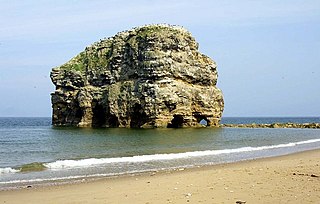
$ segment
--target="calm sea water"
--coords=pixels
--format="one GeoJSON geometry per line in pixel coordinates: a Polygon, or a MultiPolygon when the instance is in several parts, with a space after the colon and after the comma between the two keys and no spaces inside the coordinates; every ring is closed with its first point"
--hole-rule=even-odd
{"type": "MultiPolygon", "coordinates": [[[[248,129],[226,128],[196,128],[174,129],[133,129],[111,128],[107,129],[77,128],[52,128],[50,118],[0,118],[0,189],[12,187],[31,185],[91,178],[124,174],[135,172],[139,172],[213,164],[280,155],[301,151],[320,148],[320,131],[312,129],[248,129]]],[[[295,123],[320,122],[320,118],[223,118],[222,123],[258,123],[291,122],[295,123]]]]}

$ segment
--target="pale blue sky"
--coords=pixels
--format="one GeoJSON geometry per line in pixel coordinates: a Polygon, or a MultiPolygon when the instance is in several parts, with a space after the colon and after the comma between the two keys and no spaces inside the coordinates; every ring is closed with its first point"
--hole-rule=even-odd
{"type": "Polygon", "coordinates": [[[101,38],[112,36],[119,31],[146,24],[157,23],[165,23],[181,25],[188,29],[200,44],[200,51],[217,61],[219,77],[218,86],[223,90],[225,101],[225,109],[224,116],[320,116],[320,0],[188,0],[167,1],[163,0],[96,0],[92,1],[88,0],[22,1],[12,0],[0,1],[0,116],[51,116],[50,92],[55,91],[49,77],[51,68],[62,64],[74,56],[86,47],[101,38]]]}

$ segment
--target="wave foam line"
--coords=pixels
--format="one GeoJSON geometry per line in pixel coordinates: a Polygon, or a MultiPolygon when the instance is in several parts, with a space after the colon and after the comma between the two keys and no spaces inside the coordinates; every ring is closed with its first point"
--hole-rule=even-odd
{"type": "Polygon", "coordinates": [[[15,173],[19,172],[20,170],[15,169],[8,167],[4,167],[6,168],[0,168],[0,174],[15,173]]]}
{"type": "Polygon", "coordinates": [[[45,178],[29,179],[19,180],[15,180],[0,182],[0,186],[2,184],[13,184],[28,183],[32,182],[33,183],[47,182],[47,181],[51,182],[52,181],[67,181],[77,179],[89,179],[97,177],[116,176],[127,174],[141,173],[144,172],[156,171],[159,169],[147,169],[145,170],[138,170],[128,171],[120,173],[101,173],[89,175],[70,176],[62,177],[45,178]]]}
{"type": "Polygon", "coordinates": [[[78,160],[60,160],[50,163],[44,164],[47,168],[55,170],[62,169],[66,169],[86,167],[101,165],[115,163],[133,163],[155,161],[160,161],[180,159],[185,159],[195,157],[207,156],[211,156],[225,154],[237,153],[257,151],[273,149],[291,147],[298,145],[320,142],[320,139],[313,139],[309,140],[284,144],[266,146],[254,147],[243,147],[234,149],[212,150],[199,151],[180,153],[161,154],[147,155],[141,155],[129,157],[104,158],[93,158],[78,160]]]}

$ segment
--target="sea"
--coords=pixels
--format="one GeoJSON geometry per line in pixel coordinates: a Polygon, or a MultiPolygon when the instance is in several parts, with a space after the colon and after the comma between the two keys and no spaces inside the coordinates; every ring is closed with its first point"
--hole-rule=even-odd
{"type": "MultiPolygon", "coordinates": [[[[1,117],[0,122],[0,190],[14,188],[22,188],[37,185],[52,185],[71,182],[79,182],[92,179],[130,174],[196,167],[241,161],[283,155],[320,148],[320,129],[278,129],[258,128],[254,129],[246,128],[196,128],[140,129],[110,128],[85,128],[55,127],[51,126],[51,118],[17,118],[1,117]]],[[[224,117],[221,122],[226,124],[261,123],[307,123],[320,122],[320,117],[274,118],[266,118],[224,117]]]]}

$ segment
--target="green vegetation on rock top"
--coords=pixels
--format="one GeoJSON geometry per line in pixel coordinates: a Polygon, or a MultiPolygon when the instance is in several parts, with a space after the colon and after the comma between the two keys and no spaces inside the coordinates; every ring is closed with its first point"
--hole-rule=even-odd
{"type": "Polygon", "coordinates": [[[66,63],[58,67],[63,70],[73,70],[77,71],[84,72],[88,69],[104,68],[108,66],[113,56],[117,54],[116,51],[121,50],[124,43],[128,43],[133,49],[138,49],[137,38],[141,38],[145,39],[151,37],[158,36],[167,39],[168,36],[192,36],[189,32],[183,28],[178,26],[172,26],[164,24],[158,24],[154,25],[148,25],[134,28],[128,31],[119,32],[115,36],[103,39],[95,43],[88,47],[82,52],[76,56],[66,63]]]}

